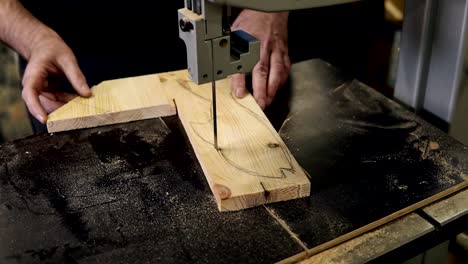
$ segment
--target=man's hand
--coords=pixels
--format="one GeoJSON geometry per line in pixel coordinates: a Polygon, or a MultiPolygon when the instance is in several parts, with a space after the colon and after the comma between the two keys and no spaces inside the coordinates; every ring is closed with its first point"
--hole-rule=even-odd
{"type": "MultiPolygon", "coordinates": [[[[290,62],[288,52],[288,12],[274,13],[266,13],[248,10],[243,10],[235,21],[232,26],[232,30],[243,30],[255,37],[261,42],[260,55],[260,59],[252,71],[252,82],[254,97],[261,108],[264,109],[272,102],[277,91],[286,81],[289,75],[290,67],[290,62]]],[[[237,74],[232,77],[232,91],[236,97],[243,97],[247,92],[246,87],[245,74],[237,74]]]]}
{"type": "Polygon", "coordinates": [[[14,49],[24,58],[29,61],[22,80],[23,88],[22,96],[30,112],[42,123],[46,123],[48,114],[65,103],[70,100],[72,96],[57,92],[54,88],[54,83],[60,78],[65,76],[70,82],[79,95],[87,97],[92,94],[83,75],[79,68],[75,57],[71,50],[58,35],[58,34],[38,20],[24,8],[18,0],[0,0],[0,41],[4,42],[14,49]]]}
{"type": "Polygon", "coordinates": [[[58,92],[54,86],[54,82],[58,81],[63,75],[67,78],[79,95],[86,97],[90,96],[91,92],[84,76],[80,70],[73,52],[55,32],[49,30],[48,32],[40,35],[36,40],[31,51],[28,63],[22,81],[23,89],[22,96],[29,110],[41,123],[45,123],[47,119],[47,114],[53,111],[74,97],[73,96],[58,92]]]}

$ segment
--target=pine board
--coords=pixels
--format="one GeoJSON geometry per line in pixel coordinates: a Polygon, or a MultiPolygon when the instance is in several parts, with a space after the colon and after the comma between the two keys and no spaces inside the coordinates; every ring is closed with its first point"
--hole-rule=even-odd
{"type": "Polygon", "coordinates": [[[229,211],[247,208],[269,203],[310,196],[310,181],[269,121],[251,95],[238,99],[232,96],[229,78],[217,82],[218,150],[213,147],[213,136],[211,104],[211,84],[197,85],[189,80],[185,71],[178,71],[159,75],[163,84],[167,90],[167,94],[176,101],[178,115],[184,127],[217,202],[219,211],[229,211]]]}
{"type": "Polygon", "coordinates": [[[93,95],[89,98],[76,97],[68,103],[50,114],[47,123],[48,132],[56,132],[114,124],[172,115],[176,115],[176,110],[172,100],[169,100],[161,86],[158,75],[141,76],[105,81],[93,87],[92,90],[93,95]]]}

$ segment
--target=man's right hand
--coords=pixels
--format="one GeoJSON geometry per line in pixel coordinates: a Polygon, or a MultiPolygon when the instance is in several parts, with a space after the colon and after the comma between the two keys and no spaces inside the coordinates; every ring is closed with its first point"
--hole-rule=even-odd
{"type": "Polygon", "coordinates": [[[37,37],[30,54],[29,60],[25,70],[22,82],[23,88],[22,96],[31,114],[37,118],[43,125],[47,120],[47,114],[53,111],[74,97],[72,95],[59,92],[54,85],[58,78],[65,76],[69,81],[78,94],[84,97],[89,97],[91,93],[85,78],[78,65],[75,57],[72,51],[56,33],[51,30],[46,30],[48,31],[37,37]]]}
{"type": "Polygon", "coordinates": [[[38,20],[24,8],[18,0],[0,0],[0,40],[6,43],[20,54],[24,58],[28,61],[22,81],[23,87],[22,96],[31,114],[37,118],[41,123],[45,124],[47,120],[47,114],[51,112],[62,105],[73,97],[72,95],[58,92],[54,84],[57,80],[57,78],[66,77],[78,94],[85,97],[91,96],[91,92],[88,86],[85,78],[78,65],[74,54],[57,33],[38,20]]]}

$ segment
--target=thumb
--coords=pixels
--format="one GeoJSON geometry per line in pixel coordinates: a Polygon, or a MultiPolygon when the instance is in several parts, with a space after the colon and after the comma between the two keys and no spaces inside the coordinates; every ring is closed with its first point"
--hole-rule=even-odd
{"type": "Polygon", "coordinates": [[[84,97],[88,97],[91,96],[91,91],[83,74],[81,71],[73,54],[67,54],[58,59],[57,63],[71,84],[78,94],[84,97]]]}

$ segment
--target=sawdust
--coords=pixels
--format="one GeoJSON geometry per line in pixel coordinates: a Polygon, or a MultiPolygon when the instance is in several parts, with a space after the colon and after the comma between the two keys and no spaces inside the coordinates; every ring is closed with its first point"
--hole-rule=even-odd
{"type": "Polygon", "coordinates": [[[388,180],[389,182],[388,186],[389,190],[395,190],[397,189],[401,191],[405,191],[408,190],[409,186],[405,184],[401,183],[400,182],[396,175],[390,175],[388,180]]]}
{"type": "Polygon", "coordinates": [[[460,171],[447,161],[446,158],[439,154],[434,156],[434,161],[438,163],[440,166],[441,172],[441,177],[438,177],[438,180],[439,184],[454,184],[456,183],[455,179],[447,177],[450,175],[459,175],[461,176],[463,172],[460,171]]]}
{"type": "MultiPolygon", "coordinates": [[[[446,154],[448,146],[444,145],[433,139],[430,139],[425,136],[419,135],[423,131],[419,131],[409,134],[414,137],[413,146],[415,148],[421,152],[421,158],[424,160],[428,160],[436,164],[439,171],[436,178],[438,184],[445,186],[452,185],[456,183],[456,178],[460,176],[461,178],[466,180],[466,177],[463,176],[464,172],[454,164],[448,161],[446,157],[446,154]]],[[[427,184],[426,180],[419,183],[422,185],[427,184]]]]}
{"type": "Polygon", "coordinates": [[[468,181],[468,174],[462,172],[460,175],[460,177],[466,181],[468,181]]]}
{"type": "Polygon", "coordinates": [[[438,142],[427,140],[421,140],[423,141],[418,141],[415,143],[415,147],[422,153],[421,157],[424,159],[425,159],[433,152],[440,149],[440,146],[438,142]]]}

